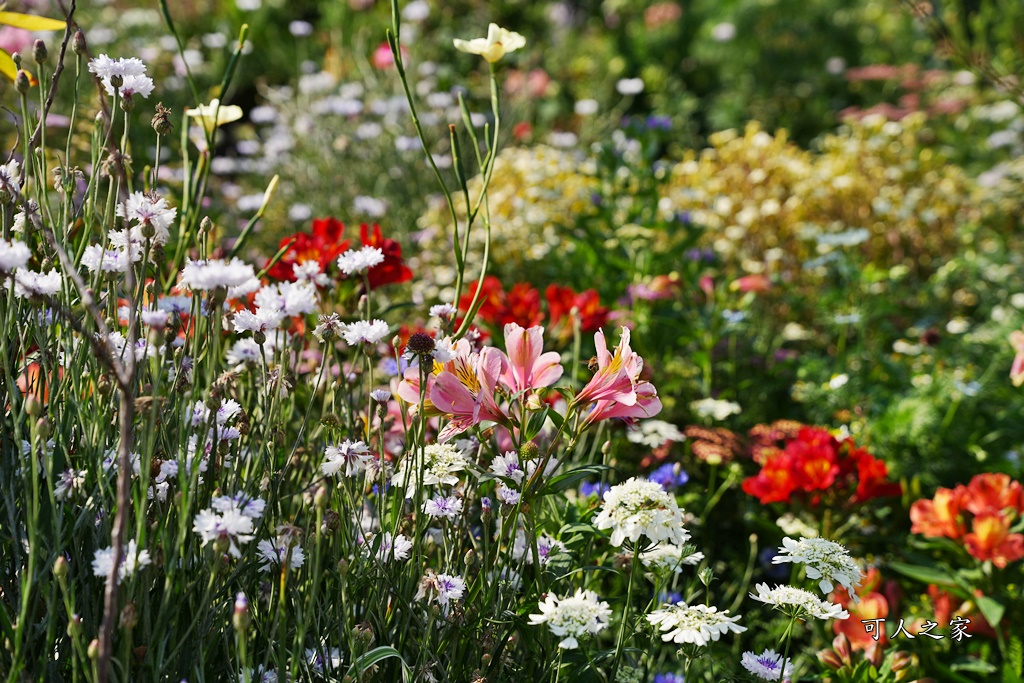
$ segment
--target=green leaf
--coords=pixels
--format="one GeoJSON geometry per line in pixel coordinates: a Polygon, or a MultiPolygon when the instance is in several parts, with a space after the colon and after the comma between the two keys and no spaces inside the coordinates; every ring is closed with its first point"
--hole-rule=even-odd
{"type": "Polygon", "coordinates": [[[403,681],[410,681],[412,673],[411,670],[400,654],[395,648],[388,646],[380,646],[366,653],[353,662],[345,676],[361,675],[378,662],[391,658],[398,658],[401,666],[403,681]]]}
{"type": "Polygon", "coordinates": [[[964,659],[953,663],[950,667],[952,671],[963,671],[975,673],[985,673],[983,674],[993,673],[997,670],[997,666],[979,659],[964,659]]]}
{"type": "Polygon", "coordinates": [[[67,27],[65,21],[12,12],[0,11],[0,25],[6,25],[31,31],[50,31],[63,30],[67,27]]]}
{"type": "Polygon", "coordinates": [[[538,434],[545,424],[550,409],[546,406],[544,409],[531,415],[527,422],[526,428],[523,433],[522,440],[524,443],[532,440],[538,434]]]}
{"type": "Polygon", "coordinates": [[[547,485],[540,493],[545,494],[556,493],[566,490],[589,476],[598,475],[605,471],[609,471],[614,469],[608,466],[595,464],[580,467],[558,476],[551,479],[547,485]]]}
{"type": "Polygon", "coordinates": [[[888,567],[912,579],[928,584],[947,585],[956,585],[956,581],[954,577],[946,571],[934,568],[908,564],[899,562],[890,562],[888,567]]]}
{"type": "Polygon", "coordinates": [[[976,599],[978,607],[984,617],[993,628],[996,628],[1002,620],[1005,610],[1005,605],[990,597],[984,596],[976,599]]]}

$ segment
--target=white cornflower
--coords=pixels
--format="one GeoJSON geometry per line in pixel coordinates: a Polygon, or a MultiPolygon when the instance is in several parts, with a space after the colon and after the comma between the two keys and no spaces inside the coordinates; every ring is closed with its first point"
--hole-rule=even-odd
{"type": "Polygon", "coordinates": [[[499,477],[508,478],[512,479],[517,484],[521,484],[524,478],[525,474],[520,465],[518,454],[514,451],[507,451],[504,455],[500,455],[495,457],[490,466],[490,471],[499,477]]]}
{"type": "Polygon", "coordinates": [[[117,248],[105,249],[100,245],[89,245],[84,251],[80,262],[91,272],[115,273],[126,273],[130,267],[132,261],[127,250],[117,248]]]}
{"type": "Polygon", "coordinates": [[[15,271],[14,284],[14,295],[23,298],[30,298],[34,296],[51,296],[60,292],[63,283],[60,273],[54,269],[46,273],[39,273],[21,268],[15,271]]]}
{"type": "Polygon", "coordinates": [[[155,329],[163,329],[167,325],[170,316],[169,312],[161,310],[144,309],[140,314],[142,324],[155,329]]]}
{"type": "Polygon", "coordinates": [[[201,536],[203,547],[211,542],[219,542],[225,544],[228,552],[236,558],[242,557],[238,545],[253,541],[253,518],[245,515],[237,509],[231,509],[219,514],[207,509],[201,511],[195,516],[193,530],[201,536]]]}
{"type": "Polygon", "coordinates": [[[359,274],[376,266],[383,262],[384,258],[382,250],[375,247],[365,246],[358,250],[349,250],[344,253],[338,258],[337,263],[340,270],[346,275],[359,274]]]}
{"type": "Polygon", "coordinates": [[[474,39],[468,41],[459,39],[453,41],[454,46],[457,50],[468,53],[483,56],[488,62],[493,63],[501,59],[505,54],[526,46],[526,40],[524,36],[500,27],[492,22],[489,26],[487,37],[474,39]]]}
{"type": "Polygon", "coordinates": [[[844,546],[824,538],[813,538],[801,537],[798,542],[786,536],[783,541],[783,546],[779,548],[779,554],[773,558],[773,564],[796,562],[804,564],[808,579],[819,579],[819,589],[826,594],[831,593],[835,582],[844,587],[855,604],[860,601],[855,592],[855,586],[859,585],[865,575],[844,546]]]}
{"type": "Polygon", "coordinates": [[[777,681],[783,678],[789,678],[792,674],[792,661],[787,661],[783,672],[783,656],[768,648],[759,655],[750,651],[744,652],[741,659],[741,665],[752,674],[763,680],[777,681]]]}
{"type": "Polygon", "coordinates": [[[435,347],[432,353],[433,360],[443,364],[453,360],[459,355],[455,342],[449,337],[435,340],[435,347]]]}
{"type": "MultiPolygon", "coordinates": [[[[564,543],[543,532],[537,539],[538,558],[542,566],[546,564],[551,556],[567,552],[567,548],[564,543]]],[[[524,560],[528,564],[534,564],[532,546],[527,544],[525,531],[521,529],[517,531],[513,547],[513,559],[517,561],[524,560]]]]}
{"type": "Polygon", "coordinates": [[[462,577],[445,574],[436,574],[431,570],[427,570],[426,574],[420,581],[415,599],[419,600],[424,599],[435,601],[443,608],[447,608],[450,602],[462,599],[465,593],[466,585],[462,577]]]}
{"type": "Polygon", "coordinates": [[[463,507],[463,501],[455,496],[446,497],[437,494],[435,497],[424,502],[423,507],[423,511],[432,518],[443,518],[451,520],[455,519],[462,513],[463,507]]]}
{"type": "Polygon", "coordinates": [[[659,570],[672,571],[679,574],[684,566],[694,566],[700,563],[704,558],[704,554],[700,552],[689,552],[684,555],[684,550],[692,550],[692,546],[688,547],[667,543],[662,543],[649,550],[642,552],[640,558],[645,567],[659,570]]]}
{"type": "Polygon", "coordinates": [[[275,542],[264,540],[259,542],[257,548],[257,554],[262,563],[260,571],[269,571],[273,565],[282,565],[290,555],[290,560],[289,564],[292,569],[298,569],[303,566],[305,559],[304,550],[290,538],[279,536],[275,542]]]}
{"type": "Polygon", "coordinates": [[[496,493],[497,498],[504,504],[512,506],[517,505],[521,499],[521,493],[501,483],[498,487],[496,493]]]}
{"type": "MultiPolygon", "coordinates": [[[[117,581],[119,584],[127,577],[131,576],[135,571],[151,564],[151,558],[147,549],[139,550],[135,540],[130,540],[123,549],[120,567],[118,569],[118,577],[117,581]]],[[[94,575],[100,577],[108,577],[114,569],[114,551],[112,547],[96,550],[92,564],[94,575]]]]}
{"type": "Polygon", "coordinates": [[[595,521],[599,529],[612,529],[611,541],[614,546],[621,546],[627,538],[635,544],[643,535],[655,542],[666,541],[681,546],[691,537],[683,525],[682,511],[673,496],[665,491],[660,484],[645,479],[633,477],[623,484],[615,486],[605,493],[603,507],[595,521]]]}
{"type": "Polygon", "coordinates": [[[228,297],[233,298],[255,291],[260,288],[261,283],[256,277],[253,267],[234,257],[230,262],[219,259],[206,261],[187,261],[182,271],[180,283],[183,287],[193,290],[211,291],[220,288],[228,288],[228,297]]]}
{"type": "Polygon", "coordinates": [[[717,642],[722,635],[730,632],[741,633],[748,629],[735,623],[741,617],[737,616],[728,616],[728,610],[718,611],[717,607],[700,604],[691,606],[682,601],[673,604],[666,604],[646,616],[647,621],[663,632],[662,641],[703,646],[713,640],[717,642]]]}
{"type": "Polygon", "coordinates": [[[13,203],[13,200],[20,195],[21,187],[19,182],[20,176],[20,164],[17,160],[13,160],[5,164],[0,164],[0,203],[13,203]]]}
{"type": "Polygon", "coordinates": [[[293,274],[298,282],[311,282],[318,286],[323,287],[328,286],[331,282],[330,278],[322,271],[321,264],[316,260],[307,260],[293,265],[293,274]]]}
{"type": "Polygon", "coordinates": [[[306,648],[304,652],[306,659],[312,670],[318,673],[324,673],[325,669],[331,672],[338,670],[342,665],[343,661],[343,657],[339,648],[329,648],[324,647],[320,649],[306,648]]]}
{"type": "Polygon", "coordinates": [[[785,614],[799,618],[805,618],[809,616],[824,620],[831,619],[848,619],[850,614],[839,605],[820,600],[813,594],[808,591],[787,585],[780,585],[770,589],[766,583],[756,584],[757,594],[751,593],[751,597],[772,606],[785,614]]]}
{"type": "Polygon", "coordinates": [[[407,488],[406,497],[413,497],[412,487],[420,483],[424,485],[455,485],[459,481],[456,472],[466,469],[469,463],[464,453],[451,444],[430,444],[425,447],[422,474],[422,482],[417,481],[417,473],[410,471],[417,467],[416,460],[416,453],[411,453],[401,462],[392,479],[392,484],[407,488]]]}
{"type": "Polygon", "coordinates": [[[429,310],[429,315],[432,317],[437,317],[447,321],[457,313],[457,309],[451,304],[445,303],[432,306],[429,310]]]}
{"type": "MultiPolygon", "coordinates": [[[[225,357],[228,364],[234,368],[251,363],[259,363],[261,358],[261,351],[258,344],[251,338],[244,338],[236,341],[232,347],[227,351],[225,357]]],[[[266,363],[272,362],[273,349],[265,345],[264,350],[266,363]]]]}
{"type": "Polygon", "coordinates": [[[87,471],[83,470],[75,470],[72,468],[68,468],[60,474],[54,489],[54,495],[57,500],[66,500],[72,497],[76,489],[82,488],[85,484],[87,471]]]}
{"type": "Polygon", "coordinates": [[[236,333],[241,333],[249,331],[254,332],[263,332],[274,329],[279,325],[285,315],[278,311],[258,307],[255,313],[247,310],[240,310],[234,314],[233,322],[236,333]]]}
{"type": "Polygon", "coordinates": [[[282,282],[264,286],[256,294],[254,301],[256,307],[278,312],[285,316],[297,316],[316,312],[318,300],[318,295],[315,284],[307,281],[301,282],[282,282]]]}
{"type": "Polygon", "coordinates": [[[319,324],[313,329],[313,335],[322,342],[329,342],[337,338],[342,335],[346,328],[346,324],[342,322],[339,316],[335,313],[324,315],[320,315],[318,319],[319,324]]]}
{"type": "Polygon", "coordinates": [[[31,256],[31,252],[25,244],[17,240],[13,240],[9,242],[0,238],[0,272],[11,272],[26,265],[31,256]]]}
{"type": "MultiPolygon", "coordinates": [[[[383,534],[381,545],[376,554],[376,558],[381,561],[392,561],[390,560],[403,561],[408,559],[413,548],[412,542],[405,536],[402,533],[394,537],[390,531],[383,534]]],[[[369,543],[366,547],[370,547],[369,543]]]]}
{"type": "Polygon", "coordinates": [[[166,199],[160,197],[154,193],[148,195],[142,192],[136,191],[131,194],[126,201],[118,205],[116,211],[117,215],[137,223],[132,228],[132,239],[140,242],[144,241],[143,228],[149,226],[153,228],[154,232],[150,239],[155,244],[166,244],[169,238],[169,229],[176,217],[177,209],[168,206],[166,199]]]}
{"type": "Polygon", "coordinates": [[[370,394],[371,399],[380,404],[385,404],[391,399],[391,392],[386,389],[374,389],[370,394]]]}
{"type": "Polygon", "coordinates": [[[577,589],[574,595],[560,598],[553,594],[548,594],[543,602],[539,603],[540,614],[530,614],[530,625],[547,623],[553,635],[564,638],[557,645],[563,649],[576,649],[579,645],[578,639],[598,634],[607,627],[611,612],[609,604],[600,600],[595,592],[587,590],[577,589]]]}
{"type": "Polygon", "coordinates": [[[359,321],[345,325],[342,335],[347,344],[354,346],[361,343],[376,344],[389,334],[389,328],[386,322],[382,320],[374,320],[373,322],[363,321],[359,321]]]}
{"type": "Polygon", "coordinates": [[[212,508],[223,513],[237,511],[241,514],[251,519],[256,520],[262,517],[266,507],[266,503],[263,499],[251,497],[244,493],[240,492],[232,496],[221,496],[214,498],[211,502],[212,508]]]}
{"type": "Polygon", "coordinates": [[[321,466],[322,472],[329,477],[337,474],[344,469],[344,476],[353,477],[364,471],[368,461],[372,459],[368,446],[363,442],[346,440],[337,446],[328,446],[325,451],[325,460],[321,466]]]}
{"type": "Polygon", "coordinates": [[[88,70],[102,80],[108,80],[115,75],[123,78],[127,76],[138,76],[146,73],[146,65],[138,58],[127,58],[113,59],[104,54],[89,61],[88,70]]]}

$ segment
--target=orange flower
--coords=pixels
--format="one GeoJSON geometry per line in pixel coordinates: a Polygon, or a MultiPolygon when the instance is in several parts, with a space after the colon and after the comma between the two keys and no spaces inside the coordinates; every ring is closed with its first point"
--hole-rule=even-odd
{"type": "Polygon", "coordinates": [[[938,489],[933,500],[924,499],[916,501],[911,507],[910,514],[912,525],[911,532],[933,537],[945,536],[954,539],[959,539],[964,533],[964,527],[959,518],[963,496],[966,491],[965,487],[959,486],[954,490],[942,488],[938,489]]]}
{"type": "Polygon", "coordinates": [[[991,560],[993,564],[1001,569],[1006,567],[1008,563],[1016,561],[1024,557],[1024,535],[1010,532],[1010,517],[1001,513],[989,512],[973,518],[973,531],[964,537],[964,544],[969,553],[980,561],[991,560]]]}
{"type": "MultiPolygon", "coordinates": [[[[844,634],[848,639],[854,651],[864,649],[876,642],[872,633],[867,633],[863,620],[885,619],[889,613],[889,605],[885,597],[881,593],[873,592],[861,593],[861,602],[855,606],[851,604],[846,607],[850,613],[850,619],[834,620],[833,629],[836,634],[844,634]]],[[[884,644],[888,641],[884,623],[879,625],[878,644],[884,644]]]]}
{"type": "Polygon", "coordinates": [[[1020,511],[1024,508],[1024,495],[1021,484],[1005,474],[988,473],[976,475],[971,481],[967,488],[967,493],[964,497],[963,507],[975,515],[983,515],[987,513],[998,513],[1008,508],[1020,511]]]}

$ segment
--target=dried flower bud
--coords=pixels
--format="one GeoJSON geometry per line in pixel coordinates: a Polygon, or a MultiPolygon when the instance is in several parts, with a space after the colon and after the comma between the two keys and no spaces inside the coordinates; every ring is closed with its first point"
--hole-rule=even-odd
{"type": "Polygon", "coordinates": [[[134,628],[138,621],[138,617],[136,605],[130,601],[122,610],[120,614],[119,621],[120,627],[126,629],[134,628]]]}
{"type": "Polygon", "coordinates": [[[157,134],[161,136],[169,135],[173,130],[173,126],[170,120],[172,110],[163,106],[162,102],[156,105],[156,110],[151,122],[152,127],[157,134]]]}
{"type": "Polygon", "coordinates": [[[426,356],[430,354],[434,351],[435,345],[434,339],[422,332],[418,332],[410,336],[406,346],[407,351],[420,356],[426,356]]]}

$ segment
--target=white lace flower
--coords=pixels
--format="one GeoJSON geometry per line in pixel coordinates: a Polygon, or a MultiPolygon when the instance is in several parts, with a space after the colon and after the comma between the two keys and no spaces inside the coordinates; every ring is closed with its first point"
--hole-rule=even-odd
{"type": "Polygon", "coordinates": [[[595,521],[599,529],[612,529],[611,543],[620,547],[627,538],[635,544],[643,535],[655,542],[667,541],[676,545],[683,545],[691,537],[683,525],[682,511],[671,494],[667,493],[660,484],[645,479],[633,477],[624,483],[613,487],[605,493],[603,506],[595,521]]]}
{"type": "Polygon", "coordinates": [[[359,274],[376,266],[383,262],[384,258],[382,250],[375,247],[365,246],[358,250],[349,250],[338,257],[337,264],[340,270],[346,275],[359,274]]]}
{"type": "Polygon", "coordinates": [[[344,476],[353,477],[364,471],[368,462],[372,457],[366,443],[359,441],[344,440],[340,445],[327,447],[325,451],[325,460],[321,467],[322,472],[329,477],[337,474],[344,469],[344,476]]]}
{"type": "Polygon", "coordinates": [[[437,494],[435,497],[424,502],[423,507],[423,511],[432,518],[443,518],[451,520],[455,519],[462,513],[463,507],[463,501],[455,496],[446,497],[437,494]]]}
{"type": "MultiPolygon", "coordinates": [[[[704,554],[700,552],[689,552],[684,555],[686,547],[668,543],[662,543],[641,553],[640,559],[644,566],[655,570],[670,571],[677,573],[682,572],[683,566],[694,566],[700,563],[704,558],[704,554]]],[[[688,550],[693,550],[691,545],[688,550]]]]}
{"type": "Polygon", "coordinates": [[[662,640],[666,642],[685,643],[703,646],[712,641],[718,641],[722,634],[730,633],[742,633],[748,629],[735,623],[741,617],[728,615],[728,610],[718,611],[717,607],[700,604],[690,606],[682,601],[673,604],[666,604],[661,608],[650,613],[645,618],[662,632],[662,640]]]}
{"type": "Polygon", "coordinates": [[[535,626],[546,622],[553,635],[564,638],[557,645],[563,649],[576,649],[579,645],[579,639],[598,634],[607,627],[611,612],[609,604],[600,600],[595,592],[589,590],[577,589],[574,595],[560,598],[553,594],[548,594],[543,602],[538,603],[540,614],[530,614],[530,624],[535,626]]]}
{"type": "Polygon", "coordinates": [[[666,441],[682,442],[686,438],[676,426],[666,421],[655,419],[647,419],[639,422],[637,429],[628,431],[626,435],[629,442],[640,444],[652,448],[658,448],[664,445],[666,441]]]}
{"type": "Polygon", "coordinates": [[[389,332],[389,328],[386,322],[382,320],[374,320],[373,322],[365,321],[359,321],[345,325],[342,335],[346,342],[351,346],[357,345],[361,343],[376,344],[380,342],[389,332]]]}
{"type": "MultiPolygon", "coordinates": [[[[137,570],[151,564],[151,558],[147,549],[139,550],[135,540],[130,540],[123,549],[117,582],[121,583],[125,578],[130,576],[137,570]]],[[[92,564],[94,575],[100,577],[108,577],[114,568],[114,552],[112,547],[96,550],[92,564]]]]}
{"type": "Polygon", "coordinates": [[[31,256],[31,252],[25,244],[17,240],[7,241],[0,238],[0,271],[5,272],[11,272],[26,265],[31,256]]]}
{"type": "Polygon", "coordinates": [[[805,618],[809,616],[824,620],[831,619],[848,619],[850,614],[839,605],[820,600],[813,594],[808,591],[787,585],[780,585],[770,589],[766,583],[756,584],[757,594],[751,593],[751,597],[772,606],[785,614],[799,618],[805,618]]]}
{"type": "Polygon", "coordinates": [[[792,660],[786,662],[784,672],[782,662],[783,656],[768,648],[759,655],[749,651],[743,653],[741,660],[741,665],[752,674],[763,680],[777,681],[783,678],[789,678],[792,674],[792,660]]]}
{"type": "MultiPolygon", "coordinates": [[[[466,469],[469,463],[464,453],[451,444],[430,444],[425,447],[422,474],[422,485],[454,485],[458,483],[458,477],[455,473],[466,469]]],[[[406,497],[412,497],[412,487],[418,483],[418,473],[413,472],[417,467],[418,453],[410,452],[401,462],[392,479],[392,484],[407,488],[406,497]]]]}
{"type": "Polygon", "coordinates": [[[801,537],[798,541],[785,537],[778,553],[773,559],[774,564],[792,562],[804,564],[808,579],[819,579],[819,589],[826,594],[831,593],[836,582],[846,589],[854,603],[858,603],[859,599],[854,590],[865,575],[844,546],[828,539],[801,537]]]}
{"type": "Polygon", "coordinates": [[[264,540],[259,542],[257,548],[257,556],[262,562],[260,571],[269,571],[272,566],[283,564],[290,554],[290,560],[289,564],[292,569],[298,569],[303,566],[305,559],[304,551],[294,540],[280,535],[275,542],[264,540]]]}

